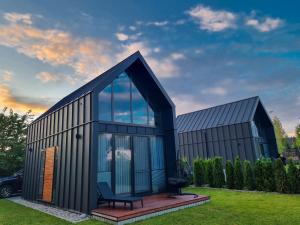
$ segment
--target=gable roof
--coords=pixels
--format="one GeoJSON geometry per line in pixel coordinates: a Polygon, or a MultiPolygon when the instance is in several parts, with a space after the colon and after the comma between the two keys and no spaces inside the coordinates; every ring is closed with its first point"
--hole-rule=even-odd
{"type": "Polygon", "coordinates": [[[152,71],[139,51],[137,51],[128,57],[111,68],[95,78],[63,98],[58,102],[51,107],[44,113],[37,118],[36,120],[38,120],[57,110],[65,105],[82,96],[92,91],[101,84],[106,82],[107,80],[113,78],[111,77],[116,77],[138,60],[140,60],[140,61],[145,68],[152,79],[165,97],[166,99],[172,107],[176,107],[172,101],[152,71]]]}
{"type": "Polygon", "coordinates": [[[205,109],[180,115],[176,118],[177,130],[180,134],[180,132],[194,131],[204,129],[221,126],[247,122],[252,121],[257,107],[260,102],[259,96],[249,98],[229,103],[220,105],[205,109]]]}

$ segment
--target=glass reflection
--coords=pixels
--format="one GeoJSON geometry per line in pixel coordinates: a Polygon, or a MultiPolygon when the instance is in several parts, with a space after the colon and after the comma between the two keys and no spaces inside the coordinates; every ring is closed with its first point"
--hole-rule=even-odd
{"type": "Polygon", "coordinates": [[[112,107],[111,99],[111,95],[112,89],[111,85],[108,85],[105,89],[100,92],[98,96],[98,103],[99,101],[98,108],[98,116],[99,120],[111,121],[112,120],[112,116],[111,105],[112,107]]]}
{"type": "Polygon", "coordinates": [[[122,73],[114,82],[113,84],[114,94],[114,121],[119,122],[130,123],[131,121],[130,108],[130,80],[127,75],[126,73],[122,73]]]}
{"type": "Polygon", "coordinates": [[[133,83],[132,84],[132,111],[133,123],[138,124],[147,124],[147,104],[145,100],[133,83]]]}

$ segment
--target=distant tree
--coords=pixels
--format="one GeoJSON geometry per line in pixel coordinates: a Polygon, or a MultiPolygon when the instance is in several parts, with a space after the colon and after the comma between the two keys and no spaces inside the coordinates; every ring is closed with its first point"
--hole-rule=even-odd
{"type": "Polygon", "coordinates": [[[283,163],[281,159],[279,158],[277,159],[276,159],[274,167],[275,180],[276,186],[276,190],[277,192],[286,193],[288,189],[287,177],[285,168],[283,163]]]}
{"type": "Polygon", "coordinates": [[[234,164],[234,178],[235,188],[239,190],[242,189],[243,189],[244,184],[243,180],[244,181],[242,166],[241,162],[239,158],[240,157],[236,157],[234,164]]]}
{"type": "Polygon", "coordinates": [[[279,118],[275,116],[273,119],[273,123],[274,127],[276,140],[279,153],[282,154],[285,149],[286,149],[287,145],[288,145],[286,132],[284,130],[281,122],[279,118]]]}
{"type": "Polygon", "coordinates": [[[226,182],[227,188],[232,189],[234,188],[234,169],[231,161],[228,160],[226,163],[226,182]]]}
{"type": "Polygon", "coordinates": [[[295,129],[295,133],[296,137],[294,138],[296,138],[295,142],[295,146],[294,147],[298,149],[300,149],[300,124],[298,124],[295,129]]]}
{"type": "Polygon", "coordinates": [[[223,169],[222,158],[220,157],[215,157],[213,160],[213,171],[214,183],[214,187],[218,187],[219,188],[223,186],[225,182],[225,179],[223,169]]]}
{"type": "Polygon", "coordinates": [[[244,168],[244,186],[249,190],[253,190],[255,189],[254,180],[254,175],[251,163],[249,162],[251,161],[246,160],[243,162],[244,168]]]}
{"type": "Polygon", "coordinates": [[[18,170],[23,167],[25,149],[26,147],[26,143],[27,127],[29,123],[32,118],[30,112],[23,114],[19,114],[5,108],[0,113],[0,176],[10,175],[18,170]]]}

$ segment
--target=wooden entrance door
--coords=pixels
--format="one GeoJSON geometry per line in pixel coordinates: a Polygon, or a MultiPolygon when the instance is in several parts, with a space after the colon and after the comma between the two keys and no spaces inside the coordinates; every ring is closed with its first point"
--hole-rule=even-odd
{"type": "Polygon", "coordinates": [[[52,202],[53,189],[54,173],[55,163],[55,159],[56,147],[49,147],[51,148],[47,148],[44,153],[45,154],[44,169],[43,179],[43,183],[42,200],[46,202],[52,202]]]}

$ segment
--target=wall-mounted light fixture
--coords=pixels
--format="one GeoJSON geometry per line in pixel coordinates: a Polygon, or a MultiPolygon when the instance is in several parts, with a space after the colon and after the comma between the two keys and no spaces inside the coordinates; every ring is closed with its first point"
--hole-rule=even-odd
{"type": "Polygon", "coordinates": [[[81,137],[81,135],[80,134],[76,134],[76,139],[80,139],[81,137]]]}

